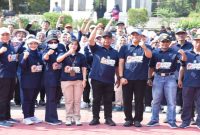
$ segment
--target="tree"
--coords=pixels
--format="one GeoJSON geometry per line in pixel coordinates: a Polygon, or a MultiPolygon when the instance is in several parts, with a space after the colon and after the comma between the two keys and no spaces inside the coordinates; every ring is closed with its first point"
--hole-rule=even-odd
{"type": "Polygon", "coordinates": [[[162,18],[162,21],[161,21],[163,24],[163,26],[165,22],[167,25],[168,26],[170,26],[170,22],[171,23],[173,18],[177,16],[177,13],[173,11],[171,10],[173,9],[167,8],[157,8],[155,13],[154,11],[154,13],[155,15],[162,18]]]}
{"type": "Polygon", "coordinates": [[[147,10],[146,9],[142,9],[142,8],[140,9],[129,9],[128,12],[128,19],[129,25],[135,26],[139,26],[144,27],[144,26],[149,19],[147,10]]]}
{"type": "Polygon", "coordinates": [[[13,0],[8,0],[9,4],[9,11],[13,11],[13,0]]]}

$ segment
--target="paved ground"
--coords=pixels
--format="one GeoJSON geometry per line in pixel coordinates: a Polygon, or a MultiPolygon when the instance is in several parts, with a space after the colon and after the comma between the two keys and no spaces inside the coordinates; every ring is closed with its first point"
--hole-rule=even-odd
{"type": "MultiPolygon", "coordinates": [[[[200,135],[200,130],[195,127],[196,126],[191,126],[190,128],[184,129],[170,129],[167,124],[162,123],[163,119],[165,118],[165,114],[160,114],[160,122],[161,126],[153,127],[146,127],[145,124],[150,120],[151,114],[149,113],[144,113],[143,127],[141,128],[129,127],[127,128],[122,126],[122,125],[124,121],[124,116],[123,112],[114,112],[113,115],[113,120],[117,123],[117,127],[111,127],[104,124],[103,113],[101,110],[101,120],[100,118],[101,125],[95,126],[89,126],[88,124],[92,118],[91,111],[87,110],[81,110],[81,111],[83,126],[72,126],[68,127],[63,124],[58,126],[52,126],[45,123],[43,123],[35,125],[28,126],[20,123],[11,128],[4,128],[0,127],[0,135],[146,135],[150,134],[155,135],[200,135]]],[[[12,117],[21,121],[23,117],[22,113],[21,108],[15,106],[12,110],[12,117]]],[[[36,109],[36,116],[40,118],[40,119],[44,119],[44,116],[45,112],[43,107],[41,107],[36,109]]],[[[62,108],[58,110],[59,118],[60,120],[65,121],[65,112],[64,108],[62,108]]],[[[179,126],[180,122],[180,115],[177,115],[177,123],[179,126]]]]}

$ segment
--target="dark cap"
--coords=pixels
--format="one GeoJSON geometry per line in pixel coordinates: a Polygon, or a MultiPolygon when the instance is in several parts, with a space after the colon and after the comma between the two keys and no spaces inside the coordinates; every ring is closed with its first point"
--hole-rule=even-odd
{"type": "Polygon", "coordinates": [[[186,33],[186,31],[184,29],[180,28],[178,29],[177,29],[175,34],[182,33],[186,33]]]}
{"type": "Polygon", "coordinates": [[[193,39],[196,40],[200,40],[200,34],[196,34],[193,39]]]}
{"type": "Polygon", "coordinates": [[[112,38],[112,33],[110,32],[104,32],[102,36],[103,38],[107,37],[112,38]]]}
{"type": "Polygon", "coordinates": [[[159,36],[159,40],[160,42],[165,41],[172,41],[170,36],[167,34],[164,33],[159,36]]]}
{"type": "Polygon", "coordinates": [[[54,34],[50,34],[52,35],[48,35],[45,41],[47,43],[52,40],[57,40],[58,43],[59,41],[56,35],[54,34]]]}
{"type": "Polygon", "coordinates": [[[117,26],[121,24],[124,25],[125,25],[125,23],[121,21],[118,21],[116,24],[117,26]]]}

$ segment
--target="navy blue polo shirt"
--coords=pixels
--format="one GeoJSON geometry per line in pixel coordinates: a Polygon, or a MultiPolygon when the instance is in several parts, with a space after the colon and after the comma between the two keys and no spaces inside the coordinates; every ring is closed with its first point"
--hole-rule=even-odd
{"type": "MultiPolygon", "coordinates": [[[[125,61],[124,70],[123,74],[124,78],[128,79],[129,80],[147,80],[148,76],[148,68],[149,58],[146,57],[144,51],[139,45],[137,46],[130,44],[122,46],[119,52],[119,58],[124,59],[125,61]]],[[[147,45],[147,48],[151,50],[151,47],[147,45]]]]}
{"type": "Polygon", "coordinates": [[[177,65],[178,56],[176,55],[178,54],[177,51],[176,51],[171,48],[170,47],[167,51],[163,51],[159,48],[160,49],[155,49],[153,52],[152,58],[150,60],[149,67],[154,68],[156,73],[172,73],[176,71],[177,65]]]}
{"type": "MultiPolygon", "coordinates": [[[[56,87],[58,86],[60,82],[60,78],[62,66],[62,63],[57,63],[56,58],[57,60],[58,55],[65,52],[65,50],[63,50],[58,47],[58,48],[55,49],[53,54],[49,56],[49,59],[48,60],[44,60],[43,58],[44,64],[44,83],[45,87],[56,87]],[[52,79],[49,79],[50,78],[52,79]]],[[[44,51],[43,54],[43,56],[51,49],[47,47],[44,51]]]]}
{"type": "Polygon", "coordinates": [[[29,55],[27,59],[25,61],[23,58],[24,54],[21,55],[19,63],[20,64],[21,72],[21,82],[22,88],[31,88],[31,89],[35,88],[39,88],[41,87],[41,83],[43,74],[43,65],[42,56],[37,50],[33,51],[28,49],[29,55]],[[34,64],[35,65],[41,68],[41,70],[37,72],[32,72],[32,68],[34,64]]]}
{"type": "Polygon", "coordinates": [[[115,80],[114,78],[115,74],[115,68],[118,67],[119,60],[118,56],[118,52],[114,49],[111,47],[108,49],[105,48],[101,46],[95,44],[94,46],[90,46],[91,51],[93,55],[92,69],[91,70],[89,77],[92,79],[103,82],[104,83],[114,84],[115,80]]]}
{"type": "Polygon", "coordinates": [[[185,67],[186,65],[186,69],[184,75],[183,83],[183,87],[200,87],[200,55],[195,53],[194,51],[187,51],[186,53],[187,59],[185,67]]]}
{"type": "Polygon", "coordinates": [[[185,44],[181,46],[181,45],[177,43],[178,44],[172,46],[170,47],[176,51],[180,50],[181,49],[185,51],[193,50],[193,46],[192,43],[185,41],[185,44]]]}
{"type": "MultiPolygon", "coordinates": [[[[62,66],[61,81],[68,81],[83,80],[82,67],[87,67],[86,60],[84,55],[80,53],[76,53],[75,55],[71,55],[65,58],[62,62],[62,66]],[[65,72],[65,68],[68,66],[68,67],[72,67],[75,72],[75,76],[70,76],[70,73],[65,72]]],[[[59,54],[62,55],[64,54],[59,54]]]]}
{"type": "Polygon", "coordinates": [[[13,59],[13,61],[9,61],[8,58],[9,55],[13,55],[12,56],[16,55],[15,51],[12,45],[9,44],[11,43],[7,44],[0,42],[0,50],[2,47],[6,47],[7,49],[7,51],[1,54],[0,55],[0,78],[15,78],[16,76],[17,65],[17,61],[13,59]]]}

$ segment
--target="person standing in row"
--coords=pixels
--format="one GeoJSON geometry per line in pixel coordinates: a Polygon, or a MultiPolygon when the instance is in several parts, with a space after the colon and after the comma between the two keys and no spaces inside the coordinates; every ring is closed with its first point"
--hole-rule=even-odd
{"type": "Polygon", "coordinates": [[[132,39],[132,43],[128,45],[122,46],[119,52],[119,70],[120,80],[122,85],[124,106],[125,120],[124,126],[127,127],[132,126],[134,122],[134,127],[140,127],[142,126],[140,122],[143,120],[144,103],[143,103],[146,86],[146,82],[148,77],[148,64],[149,60],[152,56],[151,49],[150,51],[150,46],[145,45],[145,44],[141,39],[141,30],[137,29],[136,29],[131,32],[132,39]],[[133,119],[132,114],[132,108],[133,92],[135,96],[135,116],[133,119]]]}
{"type": "Polygon", "coordinates": [[[105,124],[112,126],[116,126],[115,122],[112,119],[112,102],[114,89],[115,73],[117,73],[117,81],[119,86],[118,67],[118,52],[114,49],[111,47],[112,39],[112,33],[110,32],[105,32],[102,36],[102,46],[100,46],[95,43],[95,39],[97,30],[101,27],[101,24],[98,24],[94,29],[91,34],[89,38],[89,43],[91,51],[93,55],[93,61],[91,70],[90,74],[91,82],[93,93],[93,101],[92,108],[93,118],[89,125],[96,125],[100,124],[99,119],[100,107],[102,98],[103,98],[104,106],[104,112],[105,124]]]}
{"type": "Polygon", "coordinates": [[[10,32],[8,28],[3,27],[1,28],[0,29],[0,109],[0,126],[5,127],[10,127],[14,124],[12,124],[9,122],[8,122],[10,118],[11,120],[10,111],[10,100],[12,99],[13,95],[13,91],[15,86],[15,82],[17,66],[17,61],[18,59],[13,46],[10,43],[10,32]]]}
{"type": "Polygon", "coordinates": [[[58,120],[57,107],[57,103],[58,87],[60,84],[60,79],[62,64],[56,61],[59,54],[65,52],[65,48],[63,45],[59,44],[59,41],[56,35],[49,35],[46,40],[47,46],[43,53],[43,58],[45,67],[44,70],[44,83],[46,94],[46,98],[47,102],[46,103],[45,120],[48,124],[53,125],[60,125],[62,121],[58,120]]]}
{"type": "Polygon", "coordinates": [[[178,53],[182,54],[181,55],[180,59],[181,61],[185,61],[186,60],[186,56],[183,50],[179,50],[178,52],[169,47],[171,43],[171,39],[169,35],[167,34],[161,34],[159,38],[160,44],[160,48],[154,50],[152,57],[149,64],[148,81],[148,85],[152,86],[152,94],[153,98],[152,105],[152,116],[150,122],[146,125],[150,127],[154,126],[159,125],[159,115],[160,105],[164,95],[166,99],[168,108],[167,109],[167,120],[170,127],[171,128],[177,128],[176,121],[176,114],[175,110],[176,106],[176,101],[177,85],[176,81],[175,72],[177,68],[177,61],[179,60],[178,53]],[[154,79],[152,84],[152,82],[152,76],[154,71],[154,79]]]}
{"type": "Polygon", "coordinates": [[[66,123],[64,123],[68,126],[71,126],[72,124],[72,120],[75,120],[75,124],[78,126],[81,126],[82,124],[80,121],[81,116],[80,115],[80,107],[81,99],[83,92],[84,89],[86,85],[86,73],[87,75],[86,66],[86,60],[84,55],[80,53],[79,54],[80,46],[78,40],[73,40],[68,46],[67,50],[69,50],[68,52],[60,54],[57,59],[57,62],[62,62],[61,82],[61,86],[63,94],[65,99],[66,117],[66,123]]]}
{"type": "Polygon", "coordinates": [[[39,90],[41,86],[43,66],[42,55],[38,52],[37,47],[38,49],[39,42],[38,40],[34,38],[31,38],[26,41],[26,42],[28,49],[23,52],[22,56],[20,56],[20,60],[19,62],[21,69],[21,82],[23,97],[22,108],[24,116],[23,123],[27,125],[29,125],[42,122],[42,120],[40,120],[34,116],[35,108],[35,101],[37,97],[39,90]]]}
{"type": "Polygon", "coordinates": [[[194,44],[194,49],[186,52],[187,60],[185,64],[182,64],[182,65],[179,72],[179,79],[178,84],[180,88],[184,88],[182,90],[183,106],[183,110],[181,115],[182,123],[179,127],[182,128],[186,128],[190,126],[193,110],[194,101],[196,105],[197,117],[196,123],[198,128],[200,129],[200,82],[199,84],[200,80],[200,34],[198,34],[194,37],[193,46],[194,44]]]}

